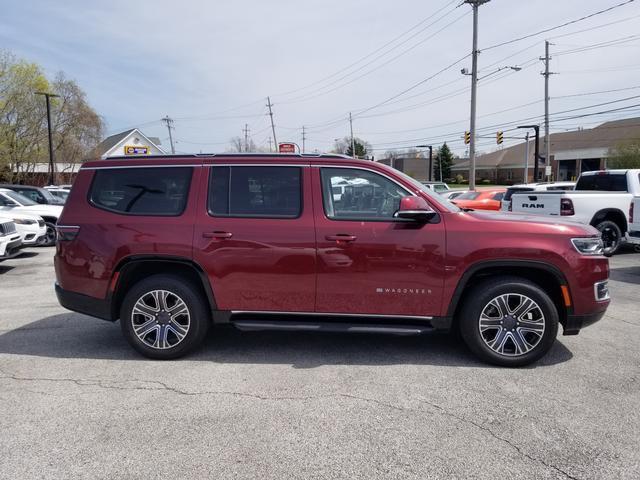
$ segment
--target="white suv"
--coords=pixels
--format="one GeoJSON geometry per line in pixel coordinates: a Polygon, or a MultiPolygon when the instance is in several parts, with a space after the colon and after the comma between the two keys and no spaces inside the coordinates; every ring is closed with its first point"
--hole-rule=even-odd
{"type": "Polygon", "coordinates": [[[38,245],[45,242],[46,236],[46,226],[44,221],[40,216],[32,215],[16,212],[0,212],[0,222],[13,221],[16,226],[17,232],[21,235],[21,239],[24,246],[38,245]]]}
{"type": "Polygon", "coordinates": [[[59,205],[39,204],[32,200],[12,190],[0,188],[0,215],[11,217],[16,213],[40,216],[45,221],[46,232],[45,239],[40,243],[43,245],[55,245],[56,235],[55,225],[62,212],[63,206],[59,205]]]}
{"type": "Polygon", "coordinates": [[[15,223],[13,221],[6,219],[0,219],[0,261],[12,258],[20,253],[20,249],[22,246],[21,235],[17,231],[15,223]]]}

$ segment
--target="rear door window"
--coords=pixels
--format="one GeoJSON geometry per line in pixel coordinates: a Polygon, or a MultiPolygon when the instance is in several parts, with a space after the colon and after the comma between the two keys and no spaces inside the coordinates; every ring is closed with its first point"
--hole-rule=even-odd
{"type": "Polygon", "coordinates": [[[301,167],[292,166],[216,166],[211,168],[209,187],[208,204],[209,213],[214,216],[272,218],[296,218],[300,216],[302,209],[302,194],[301,167]]]}
{"type": "Polygon", "coordinates": [[[90,203],[99,208],[119,213],[133,215],[168,216],[177,216],[182,214],[186,206],[192,174],[192,167],[158,167],[148,168],[123,168],[101,169],[96,171],[89,194],[90,203]]]}

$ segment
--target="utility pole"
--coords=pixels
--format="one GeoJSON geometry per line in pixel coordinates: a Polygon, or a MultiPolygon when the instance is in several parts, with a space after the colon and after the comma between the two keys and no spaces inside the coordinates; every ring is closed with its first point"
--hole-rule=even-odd
{"type": "Polygon", "coordinates": [[[272,151],[272,141],[271,137],[268,137],[269,150],[272,151]]]}
{"type": "Polygon", "coordinates": [[[472,54],[471,95],[470,133],[469,155],[470,161],[469,186],[470,190],[475,190],[476,164],[476,152],[475,148],[476,126],[476,113],[478,70],[477,64],[478,48],[478,7],[486,3],[490,0],[465,0],[466,3],[471,5],[473,9],[473,39],[472,54]]]}
{"type": "Polygon", "coordinates": [[[351,111],[349,114],[350,130],[351,141],[352,155],[353,158],[356,158],[355,149],[355,143],[354,139],[353,130],[352,116],[351,111]]]}
{"type": "MultiPolygon", "coordinates": [[[[545,70],[542,74],[545,78],[545,149],[545,165],[551,166],[550,148],[549,127],[549,102],[550,98],[549,93],[549,76],[552,74],[549,70],[549,65],[551,57],[549,55],[549,50],[550,42],[545,40],[545,57],[539,58],[545,62],[545,70]]],[[[546,179],[548,182],[548,177],[546,179]]]]}
{"type": "Polygon", "coordinates": [[[303,124],[302,129],[302,153],[305,153],[305,149],[306,135],[305,127],[303,124]]]}
{"type": "Polygon", "coordinates": [[[270,97],[266,97],[268,101],[267,106],[269,110],[269,115],[270,117],[273,136],[274,146],[276,150],[278,145],[276,137],[275,128],[273,119],[273,115],[272,108],[273,104],[270,101],[270,97]]]}
{"type": "Polygon", "coordinates": [[[529,132],[527,132],[525,138],[526,145],[525,148],[524,170],[524,184],[528,184],[528,167],[529,145],[529,132]]]}
{"type": "Polygon", "coordinates": [[[245,127],[243,130],[244,134],[244,138],[245,152],[247,152],[249,151],[248,140],[248,134],[249,130],[248,128],[248,124],[245,123],[245,127]]]}
{"type": "Polygon", "coordinates": [[[49,176],[48,181],[49,185],[54,185],[54,155],[52,139],[52,128],[50,108],[50,97],[58,97],[60,96],[55,94],[44,92],[35,92],[36,95],[44,95],[46,102],[47,121],[48,131],[49,157],[49,176]]]}
{"type": "Polygon", "coordinates": [[[168,130],[171,149],[172,154],[175,154],[175,150],[174,143],[172,138],[172,134],[171,130],[174,129],[173,124],[173,119],[171,119],[167,114],[161,121],[165,122],[168,130]]]}

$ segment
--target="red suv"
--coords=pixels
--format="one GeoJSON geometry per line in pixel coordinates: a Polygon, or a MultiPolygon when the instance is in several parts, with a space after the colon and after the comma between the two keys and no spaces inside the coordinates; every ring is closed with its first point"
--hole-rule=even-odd
{"type": "Polygon", "coordinates": [[[508,366],[526,365],[542,357],[552,346],[560,323],[567,336],[600,319],[608,306],[608,261],[603,255],[598,231],[589,226],[518,214],[462,211],[405,174],[381,164],[333,155],[234,155],[226,154],[110,159],[83,164],[57,226],[58,238],[55,260],[57,296],[63,307],[112,321],[119,319],[124,334],[134,348],[148,357],[163,359],[180,357],[200,344],[211,325],[229,324],[241,330],[295,330],[413,334],[457,328],[470,349],[487,362],[508,366]]]}

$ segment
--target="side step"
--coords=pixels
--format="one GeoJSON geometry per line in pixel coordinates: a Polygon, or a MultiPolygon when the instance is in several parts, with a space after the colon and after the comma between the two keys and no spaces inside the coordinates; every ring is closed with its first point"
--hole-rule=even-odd
{"type": "Polygon", "coordinates": [[[353,323],[341,322],[299,321],[289,321],[257,320],[243,319],[233,320],[232,318],[231,324],[238,329],[242,331],[256,331],[269,330],[292,331],[329,332],[354,333],[377,333],[399,335],[417,335],[434,331],[435,329],[429,325],[378,324],[353,323]]]}

